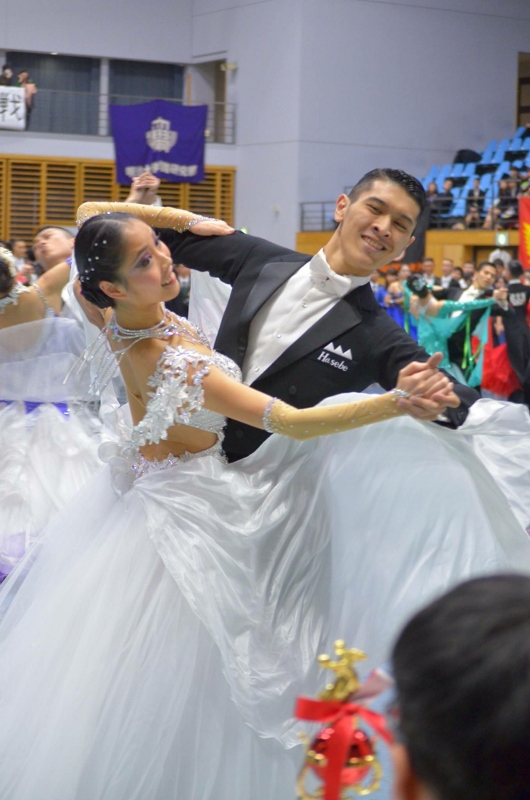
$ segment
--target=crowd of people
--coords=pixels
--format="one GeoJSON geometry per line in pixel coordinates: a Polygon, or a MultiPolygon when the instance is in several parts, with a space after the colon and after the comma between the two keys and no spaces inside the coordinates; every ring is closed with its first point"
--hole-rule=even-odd
{"type": "Polygon", "coordinates": [[[530,273],[524,271],[522,264],[503,251],[493,252],[491,259],[477,264],[470,260],[457,267],[451,258],[442,258],[438,277],[434,260],[429,257],[424,258],[419,272],[411,273],[409,265],[403,264],[398,269],[390,268],[382,275],[377,272],[371,276],[371,285],[376,299],[395,321],[415,338],[429,352],[444,351],[443,366],[458,379],[482,390],[487,395],[530,405],[530,273]]]}
{"type": "Polygon", "coordinates": [[[317,656],[340,638],[366,651],[372,668],[386,660],[402,626],[427,603],[399,637],[393,652],[398,713],[393,713],[395,779],[399,800],[427,797],[519,800],[528,773],[526,757],[519,764],[508,745],[523,753],[530,714],[530,697],[523,696],[516,736],[498,732],[503,769],[490,765],[489,733],[525,689],[519,644],[527,615],[530,575],[530,499],[524,470],[530,441],[530,419],[526,405],[480,398],[465,366],[452,357],[457,335],[463,333],[461,352],[474,367],[479,359],[469,342],[478,327],[468,316],[487,307],[508,347],[525,320],[529,296],[516,262],[510,261],[508,286],[494,285],[502,277],[493,264],[443,265],[441,279],[427,258],[422,277],[403,265],[380,286],[381,271],[406,249],[428,201],[420,182],[400,170],[374,169],[335,205],[336,230],[324,248],[312,257],[234,230],[221,221],[155,204],[157,181],[151,175],[135,179],[125,203],[85,202],[78,211],[78,233],[48,225],[35,234],[30,255],[23,241],[0,250],[0,544],[0,682],[3,686],[0,797],[12,800],[214,800],[288,800],[303,760],[293,711],[296,697],[318,692],[317,656]],[[469,708],[474,725],[446,722],[431,677],[442,673],[461,710],[468,685],[476,692],[469,708]],[[214,333],[204,334],[190,305],[189,319],[170,310],[191,270],[191,302],[214,333]],[[500,572],[509,576],[483,578],[441,595],[468,578],[500,572]],[[421,346],[422,335],[435,324],[431,351],[421,346]],[[504,690],[490,695],[495,668],[504,690]]]}
{"type": "Polygon", "coordinates": [[[526,165],[519,168],[513,166],[497,180],[489,184],[487,192],[481,187],[481,180],[479,176],[474,177],[472,186],[465,194],[463,208],[456,210],[453,180],[449,177],[443,182],[442,191],[438,190],[436,182],[430,182],[426,188],[429,206],[429,227],[440,229],[476,229],[495,230],[519,227],[519,198],[530,197],[530,180],[529,169],[526,165]]]}

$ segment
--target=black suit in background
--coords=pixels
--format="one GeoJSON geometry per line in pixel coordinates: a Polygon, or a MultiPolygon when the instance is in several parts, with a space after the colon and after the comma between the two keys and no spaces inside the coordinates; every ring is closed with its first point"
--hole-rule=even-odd
{"type": "MultiPolygon", "coordinates": [[[[376,381],[386,389],[395,388],[399,370],[414,360],[425,361],[429,356],[375,301],[370,285],[366,284],[338,300],[337,304],[286,350],[275,362],[252,383],[252,387],[300,408],[316,405],[323,399],[343,392],[361,391],[376,381]]],[[[312,257],[239,232],[222,237],[202,237],[187,233],[181,234],[165,230],[160,233],[170,248],[175,263],[181,263],[192,269],[208,272],[233,287],[214,347],[242,367],[246,352],[251,322],[259,309],[293,274],[309,261],[312,257]]],[[[267,437],[268,433],[229,419],[224,444],[229,460],[236,460],[254,452],[267,437]]],[[[446,412],[453,428],[464,422],[469,407],[479,396],[469,387],[455,385],[455,390],[462,402],[460,407],[446,412]]]]}
{"type": "Polygon", "coordinates": [[[520,282],[509,282],[508,287],[508,300],[513,311],[512,315],[503,318],[508,356],[511,365],[523,387],[522,392],[518,390],[515,397],[509,397],[530,406],[530,329],[527,323],[527,313],[530,300],[530,287],[520,282]]]}

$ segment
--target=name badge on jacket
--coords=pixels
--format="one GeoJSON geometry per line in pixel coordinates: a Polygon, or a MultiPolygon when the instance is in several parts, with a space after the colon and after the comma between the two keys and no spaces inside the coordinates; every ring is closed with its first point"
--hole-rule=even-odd
{"type": "Polygon", "coordinates": [[[347,361],[352,361],[352,354],[350,349],[344,351],[340,345],[336,346],[331,342],[324,347],[317,359],[317,360],[343,372],[347,372],[350,366],[347,361]],[[338,358],[333,358],[333,356],[338,356],[338,358]]]}

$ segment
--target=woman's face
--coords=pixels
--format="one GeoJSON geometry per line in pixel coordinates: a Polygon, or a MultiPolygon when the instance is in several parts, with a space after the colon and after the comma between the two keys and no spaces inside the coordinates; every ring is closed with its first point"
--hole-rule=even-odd
{"type": "Polygon", "coordinates": [[[158,303],[171,300],[178,295],[180,287],[174,270],[171,256],[168,248],[148,225],[139,220],[131,220],[126,223],[124,234],[125,245],[123,262],[118,271],[119,287],[124,295],[115,297],[116,302],[123,302],[130,306],[142,308],[158,303]]]}

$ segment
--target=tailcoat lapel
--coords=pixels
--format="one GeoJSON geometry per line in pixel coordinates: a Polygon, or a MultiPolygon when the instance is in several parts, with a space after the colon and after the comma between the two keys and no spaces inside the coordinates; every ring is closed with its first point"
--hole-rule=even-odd
{"type": "Polygon", "coordinates": [[[297,340],[260,376],[259,380],[272,374],[334,340],[357,325],[362,321],[362,315],[355,301],[356,290],[343,298],[319,320],[302,336],[297,340]]]}

